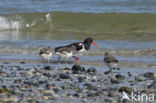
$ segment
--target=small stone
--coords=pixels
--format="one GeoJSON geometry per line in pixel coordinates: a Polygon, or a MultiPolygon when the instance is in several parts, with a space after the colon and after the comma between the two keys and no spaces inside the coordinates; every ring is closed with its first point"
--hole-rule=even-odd
{"type": "Polygon", "coordinates": [[[146,87],[151,88],[152,88],[156,89],[156,78],[151,84],[146,87]]]}
{"type": "Polygon", "coordinates": [[[61,79],[70,79],[70,76],[66,74],[62,73],[59,75],[61,79]]]}
{"type": "Polygon", "coordinates": [[[127,72],[128,76],[131,77],[133,75],[129,72],[127,72]]]}
{"type": "Polygon", "coordinates": [[[84,103],[86,103],[88,101],[87,98],[83,98],[81,101],[84,103]]]}
{"type": "Polygon", "coordinates": [[[107,71],[103,73],[106,75],[110,73],[110,72],[111,71],[107,71]]]}
{"type": "Polygon", "coordinates": [[[98,73],[97,72],[97,70],[93,67],[89,68],[87,71],[87,73],[92,74],[98,73]]]}
{"type": "Polygon", "coordinates": [[[30,86],[28,85],[26,85],[25,88],[30,88],[30,86]]]}
{"type": "Polygon", "coordinates": [[[116,70],[120,70],[120,68],[116,68],[116,70]]]}
{"type": "Polygon", "coordinates": [[[123,92],[124,91],[130,94],[132,94],[130,93],[134,90],[132,88],[125,86],[121,87],[120,86],[119,92],[123,92]]]}
{"type": "Polygon", "coordinates": [[[84,72],[85,72],[85,68],[80,66],[81,65],[74,65],[72,68],[72,70],[74,74],[78,74],[84,72]]]}
{"type": "Polygon", "coordinates": [[[33,85],[33,82],[31,81],[24,81],[23,84],[29,85],[33,85]]]}
{"type": "Polygon", "coordinates": [[[92,84],[88,83],[84,84],[85,88],[86,86],[88,90],[97,90],[97,87],[92,84]]]}
{"type": "Polygon", "coordinates": [[[57,88],[53,88],[53,90],[56,94],[57,93],[61,90],[57,88]]]}
{"type": "Polygon", "coordinates": [[[112,101],[108,98],[104,99],[105,102],[103,103],[112,103],[112,101]]]}
{"type": "Polygon", "coordinates": [[[88,93],[87,96],[89,97],[93,97],[97,95],[94,93],[88,93]]]}
{"type": "Polygon", "coordinates": [[[46,89],[53,89],[55,87],[53,85],[47,84],[46,83],[46,87],[45,85],[46,89]]]}
{"type": "Polygon", "coordinates": [[[25,64],[25,62],[23,61],[21,61],[20,64],[25,64]]]}
{"type": "Polygon", "coordinates": [[[71,70],[71,69],[67,67],[65,68],[63,69],[65,70],[71,70]]]}
{"type": "Polygon", "coordinates": [[[79,97],[79,95],[80,94],[76,93],[72,96],[79,97]]]}
{"type": "Polygon", "coordinates": [[[136,76],[135,77],[135,81],[138,82],[143,81],[140,77],[136,76]]]}
{"type": "Polygon", "coordinates": [[[48,96],[43,96],[42,99],[44,100],[48,100],[48,96]]]}
{"type": "Polygon", "coordinates": [[[53,76],[49,73],[43,73],[43,75],[49,78],[53,76]]]}
{"type": "Polygon", "coordinates": [[[50,67],[52,66],[45,66],[44,69],[47,70],[52,70],[54,69],[50,67]]]}
{"type": "Polygon", "coordinates": [[[8,97],[0,98],[0,102],[3,103],[17,103],[18,99],[17,97],[13,95],[14,96],[10,96],[8,99],[8,97]]]}
{"type": "Polygon", "coordinates": [[[86,79],[86,77],[78,77],[78,81],[80,82],[84,82],[86,79]]]}
{"type": "Polygon", "coordinates": [[[5,87],[4,86],[1,90],[0,88],[0,93],[8,94],[12,94],[12,91],[5,87]]]}
{"type": "Polygon", "coordinates": [[[119,74],[118,73],[115,77],[119,80],[124,80],[125,78],[123,75],[119,74]]]}
{"type": "Polygon", "coordinates": [[[48,82],[44,80],[45,81],[41,80],[39,82],[38,80],[39,84],[44,84],[48,82]]]}
{"type": "Polygon", "coordinates": [[[119,84],[120,82],[116,79],[111,79],[111,83],[114,84],[119,84]]]}
{"type": "Polygon", "coordinates": [[[154,73],[150,72],[148,72],[144,74],[144,77],[151,79],[154,79],[155,78],[154,73]]]}

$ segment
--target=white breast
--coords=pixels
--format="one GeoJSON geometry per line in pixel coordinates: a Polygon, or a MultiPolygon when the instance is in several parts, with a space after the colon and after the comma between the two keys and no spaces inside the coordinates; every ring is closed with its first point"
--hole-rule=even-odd
{"type": "Polygon", "coordinates": [[[56,52],[56,54],[60,56],[60,57],[67,58],[71,57],[73,54],[72,50],[70,53],[64,51],[63,53],[56,52]]]}
{"type": "Polygon", "coordinates": [[[46,60],[50,59],[52,55],[52,52],[48,54],[44,54],[44,53],[40,55],[41,57],[42,58],[46,60]]]}

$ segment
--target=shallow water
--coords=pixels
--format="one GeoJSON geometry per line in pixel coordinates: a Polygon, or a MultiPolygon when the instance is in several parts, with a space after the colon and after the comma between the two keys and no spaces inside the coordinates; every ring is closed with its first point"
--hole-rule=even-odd
{"type": "MultiPolygon", "coordinates": [[[[100,47],[95,47],[93,44],[88,52],[82,54],[78,54],[79,57],[81,61],[81,64],[91,66],[104,66],[103,61],[104,55],[103,57],[104,52],[108,51],[109,52],[113,55],[117,57],[121,63],[119,66],[122,67],[137,68],[147,68],[147,67],[151,68],[155,68],[156,62],[156,47],[153,45],[156,45],[156,43],[154,42],[137,42],[123,41],[109,40],[106,40],[102,41],[95,41],[99,46],[100,47]],[[134,66],[133,64],[134,62],[134,66]]],[[[67,45],[74,42],[78,42],[78,40],[53,40],[49,41],[39,40],[32,40],[34,41],[28,40],[24,40],[26,41],[0,41],[0,53],[1,51],[0,57],[1,62],[8,62],[6,61],[10,60],[10,62],[14,60],[19,60],[14,62],[16,62],[25,61],[29,63],[36,63],[41,62],[40,59],[41,59],[38,54],[39,50],[44,47],[50,46],[53,48],[57,47],[58,46],[67,45]]],[[[53,52],[53,55],[51,59],[52,61],[52,65],[54,62],[54,66],[57,62],[57,54],[56,56],[53,52]]],[[[69,58],[70,64],[72,64],[74,63],[73,58],[69,58]]],[[[64,59],[61,60],[64,61],[64,59]]]]}

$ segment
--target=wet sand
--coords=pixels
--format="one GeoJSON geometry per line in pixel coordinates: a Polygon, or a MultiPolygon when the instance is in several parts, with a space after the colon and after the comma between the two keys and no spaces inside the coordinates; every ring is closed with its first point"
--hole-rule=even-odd
{"type": "MultiPolygon", "coordinates": [[[[156,69],[156,65],[155,63],[149,64],[151,63],[147,63],[139,62],[140,61],[136,62],[120,61],[118,65],[119,69],[120,67],[133,68],[131,69],[136,68],[147,68],[156,69]]],[[[0,58],[0,62],[5,64],[14,63],[32,63],[30,64],[35,63],[37,63],[42,64],[42,60],[38,60],[28,59],[30,60],[26,59],[28,60],[24,59],[18,59],[20,60],[16,59],[4,60],[5,59],[1,60],[0,58]]],[[[78,64],[83,65],[92,66],[96,67],[97,66],[106,66],[103,62],[103,60],[93,61],[83,61],[85,60],[79,62],[81,63],[78,64]]],[[[57,62],[57,60],[51,60],[50,63],[50,65],[57,65],[58,60],[57,62]]],[[[73,65],[71,64],[75,64],[74,61],[68,61],[68,64],[73,65]]],[[[65,64],[65,61],[61,60],[63,61],[59,61],[62,63],[65,64]]]]}

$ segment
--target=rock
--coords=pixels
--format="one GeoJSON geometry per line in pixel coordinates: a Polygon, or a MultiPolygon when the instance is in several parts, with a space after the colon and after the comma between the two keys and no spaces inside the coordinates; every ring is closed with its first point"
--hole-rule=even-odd
{"type": "Polygon", "coordinates": [[[85,68],[80,66],[81,65],[74,65],[72,68],[72,70],[74,74],[78,74],[84,72],[85,72],[85,68]]]}
{"type": "Polygon", "coordinates": [[[55,87],[53,85],[47,84],[46,83],[46,87],[45,85],[46,89],[53,89],[55,87]]]}
{"type": "Polygon", "coordinates": [[[55,87],[54,89],[53,87],[53,91],[56,93],[57,93],[61,90],[60,89],[55,87]]]}
{"type": "Polygon", "coordinates": [[[120,86],[119,92],[124,92],[122,91],[129,93],[130,95],[133,90],[132,88],[125,86],[121,87],[120,86]]]}
{"type": "Polygon", "coordinates": [[[133,75],[129,72],[127,72],[128,76],[131,77],[133,75]]]}
{"type": "Polygon", "coordinates": [[[144,74],[144,77],[151,79],[154,79],[155,78],[154,73],[150,72],[148,72],[144,74]]]}
{"type": "Polygon", "coordinates": [[[96,74],[97,72],[97,70],[93,67],[89,68],[87,71],[87,73],[92,74],[96,74]]]}
{"type": "Polygon", "coordinates": [[[49,78],[53,76],[49,73],[43,73],[43,75],[49,78]]]}
{"type": "Polygon", "coordinates": [[[156,78],[151,84],[146,87],[151,88],[156,89],[156,78]]]}
{"type": "Polygon", "coordinates": [[[43,96],[42,99],[44,100],[48,100],[48,96],[43,96]]]}
{"type": "Polygon", "coordinates": [[[42,84],[46,84],[48,82],[44,80],[40,80],[40,81],[37,82],[42,85],[42,84]]]}
{"type": "Polygon", "coordinates": [[[21,61],[20,64],[25,64],[25,62],[23,61],[21,61]]]}
{"type": "Polygon", "coordinates": [[[86,86],[88,90],[97,90],[97,87],[90,83],[88,83],[84,84],[85,88],[86,86]]]}
{"type": "Polygon", "coordinates": [[[12,94],[12,91],[7,88],[2,88],[1,90],[0,88],[0,93],[8,94],[12,94]]]}
{"type": "Polygon", "coordinates": [[[62,73],[59,75],[61,79],[70,79],[70,76],[66,74],[62,73]]]}
{"type": "Polygon", "coordinates": [[[30,88],[30,86],[28,85],[26,85],[25,88],[30,88]]]}
{"type": "Polygon", "coordinates": [[[120,70],[120,68],[116,68],[116,70],[120,70]]]}
{"type": "Polygon", "coordinates": [[[86,79],[86,77],[78,77],[78,81],[80,82],[84,82],[86,79]]]}
{"type": "Polygon", "coordinates": [[[71,70],[71,69],[67,67],[65,68],[63,69],[65,70],[71,70]]]}
{"type": "Polygon", "coordinates": [[[28,86],[33,85],[33,81],[24,81],[23,84],[30,85],[28,86]]]}
{"type": "Polygon", "coordinates": [[[28,71],[27,72],[28,75],[32,75],[36,73],[35,69],[33,68],[32,68],[28,71]]]}
{"type": "Polygon", "coordinates": [[[110,70],[103,73],[106,74],[106,75],[110,73],[110,70]]]}
{"type": "Polygon", "coordinates": [[[79,95],[80,94],[76,93],[72,96],[79,97],[79,95]]]}
{"type": "Polygon", "coordinates": [[[86,103],[88,101],[87,98],[83,98],[81,101],[83,102],[81,103],[86,103]]]}
{"type": "Polygon", "coordinates": [[[135,81],[138,82],[143,81],[139,76],[135,76],[135,81]]]}
{"type": "Polygon", "coordinates": [[[50,66],[45,66],[44,69],[47,70],[52,70],[54,69],[50,66]]]}
{"type": "Polygon", "coordinates": [[[95,97],[97,95],[94,93],[90,93],[90,92],[86,95],[89,97],[95,97]]]}
{"type": "Polygon", "coordinates": [[[77,92],[81,91],[80,90],[80,89],[81,88],[77,87],[73,89],[77,92]]]}
{"type": "Polygon", "coordinates": [[[111,83],[114,84],[119,84],[120,82],[116,79],[111,79],[111,83]]]}
{"type": "Polygon", "coordinates": [[[115,77],[119,80],[124,80],[125,78],[126,77],[120,74],[117,74],[115,77]]]}
{"type": "Polygon", "coordinates": [[[112,102],[109,98],[105,98],[104,100],[105,102],[103,103],[112,103],[112,102]]]}
{"type": "Polygon", "coordinates": [[[18,98],[17,97],[13,95],[14,96],[9,96],[9,99],[8,97],[0,98],[0,102],[3,103],[17,103],[18,102],[18,98]]]}

